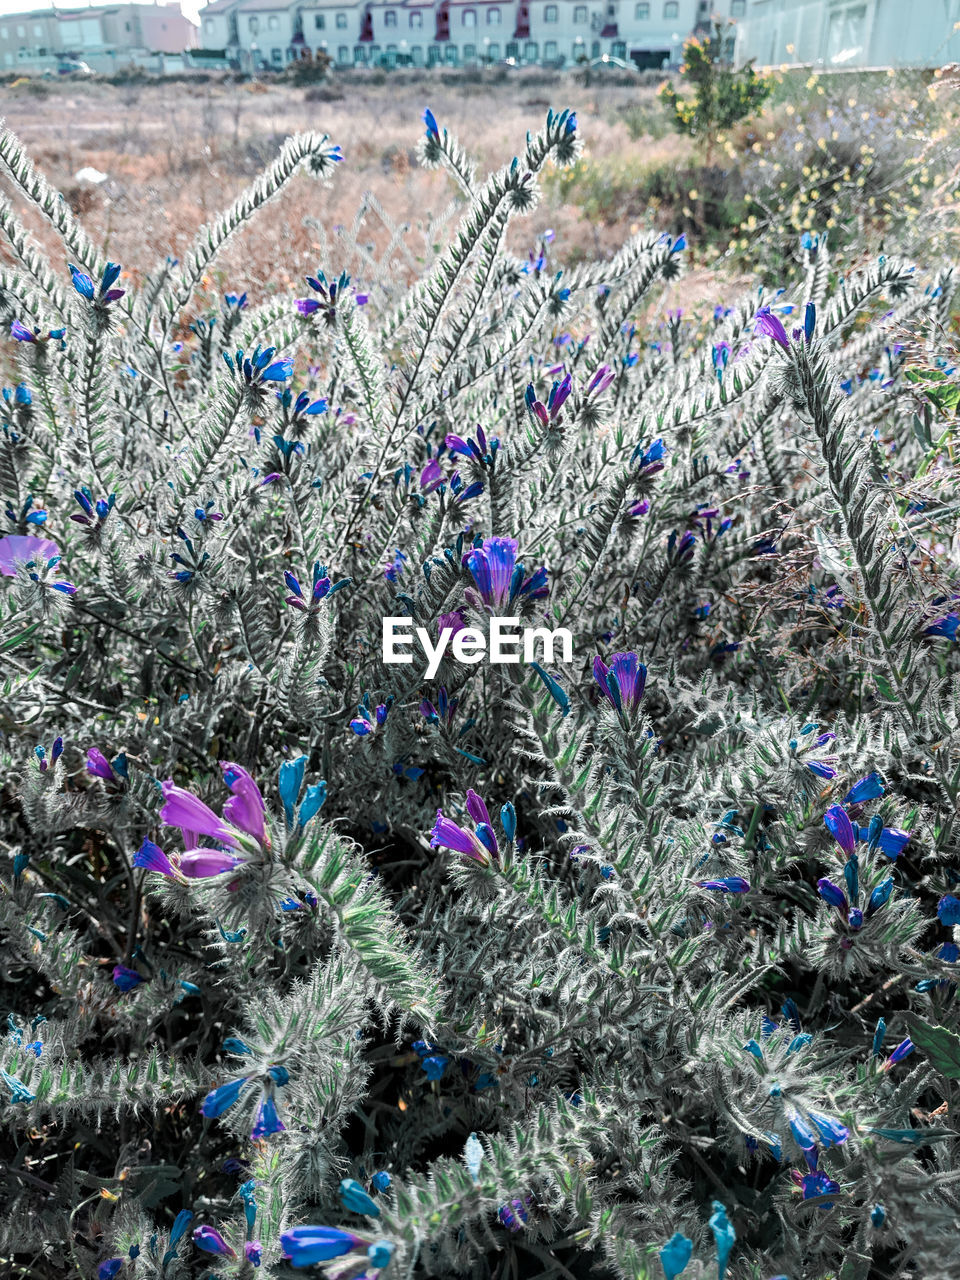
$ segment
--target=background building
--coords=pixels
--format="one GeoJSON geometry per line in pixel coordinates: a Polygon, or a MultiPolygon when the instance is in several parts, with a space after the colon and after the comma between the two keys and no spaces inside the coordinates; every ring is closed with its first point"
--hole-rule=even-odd
{"type": "Polygon", "coordinates": [[[712,16],[738,17],[747,0],[611,0],[353,0],[286,0],[215,0],[200,12],[202,50],[219,51],[234,65],[277,66],[324,51],[337,65],[475,65],[511,59],[517,63],[563,65],[606,57],[656,69],[679,63],[684,39],[712,16]]]}
{"type": "Polygon", "coordinates": [[[747,0],[738,21],[736,56],[739,63],[755,58],[759,66],[798,63],[837,67],[939,66],[960,60],[960,0],[747,0]]]}
{"type": "Polygon", "coordinates": [[[165,4],[143,4],[129,3],[78,9],[45,9],[0,16],[0,72],[21,71],[28,73],[55,71],[73,61],[83,61],[94,71],[109,72],[131,63],[152,65],[157,62],[157,55],[177,55],[197,45],[197,28],[182,12],[178,2],[165,4]]]}

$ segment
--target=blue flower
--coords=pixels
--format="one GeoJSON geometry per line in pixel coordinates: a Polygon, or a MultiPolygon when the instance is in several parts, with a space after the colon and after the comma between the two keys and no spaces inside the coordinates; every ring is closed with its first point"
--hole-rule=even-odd
{"type": "Polygon", "coordinates": [[[379,1207],[355,1179],[342,1179],[339,1188],[341,1202],[345,1209],[354,1213],[370,1217],[379,1217],[381,1212],[379,1207]]]}
{"type": "Polygon", "coordinates": [[[874,771],[854,783],[842,801],[843,805],[851,805],[863,803],[869,800],[881,797],[884,793],[884,784],[880,774],[874,771]]]}
{"type": "Polygon", "coordinates": [[[205,1097],[200,1109],[202,1115],[208,1118],[216,1118],[232,1107],[238,1100],[245,1084],[250,1078],[246,1076],[227,1083],[213,1090],[205,1097]]]}
{"type": "Polygon", "coordinates": [[[892,893],[894,885],[892,877],[888,877],[873,889],[867,904],[866,913],[868,918],[886,904],[892,893]]]}
{"type": "Polygon", "coordinates": [[[824,1146],[841,1145],[849,1136],[849,1129],[837,1120],[808,1108],[808,1115],[816,1128],[824,1146]]]}
{"type": "Polygon", "coordinates": [[[501,807],[500,814],[501,825],[508,844],[513,842],[516,834],[517,823],[516,812],[514,806],[508,802],[501,807]]]}
{"type": "Polygon", "coordinates": [[[432,112],[429,108],[425,108],[422,118],[426,128],[426,136],[439,140],[439,131],[436,120],[432,112]]]}
{"type": "Polygon", "coordinates": [[[449,1059],[442,1055],[433,1055],[421,1059],[421,1065],[427,1076],[427,1079],[431,1081],[439,1081],[444,1075],[449,1059]]]}
{"type": "Polygon", "coordinates": [[[323,1226],[304,1225],[293,1228],[281,1235],[280,1240],[284,1255],[295,1269],[306,1268],[342,1255],[365,1243],[362,1238],[350,1232],[323,1226]]]}
{"type": "Polygon", "coordinates": [[[372,1267],[378,1270],[387,1267],[393,1255],[395,1247],[391,1241],[383,1239],[370,1243],[367,1250],[367,1256],[372,1267]]]}
{"type": "Polygon", "coordinates": [[[124,1262],[123,1258],[112,1258],[105,1261],[98,1265],[97,1274],[97,1280],[112,1280],[119,1274],[124,1262]]]}
{"type": "Polygon", "coordinates": [[[371,1185],[379,1192],[384,1192],[390,1188],[392,1180],[390,1174],[386,1171],[376,1171],[371,1179],[371,1185]]]}
{"type": "Polygon", "coordinates": [[[937,916],[941,924],[950,927],[960,924],[960,900],[952,895],[945,895],[938,901],[937,916]]]}
{"type": "Polygon", "coordinates": [[[530,665],[540,678],[564,717],[569,713],[570,707],[569,697],[560,683],[537,662],[531,662],[530,665]]]}
{"type": "Polygon", "coordinates": [[[256,1140],[278,1132],[284,1131],[286,1127],[280,1119],[275,1102],[272,1096],[267,1096],[262,1099],[258,1107],[253,1128],[251,1132],[251,1139],[256,1140]]]}
{"type": "Polygon", "coordinates": [[[292,827],[294,819],[294,808],[301,789],[308,757],[303,754],[295,760],[287,760],[282,763],[278,772],[278,789],[283,806],[288,829],[292,827]]]}
{"type": "Polygon", "coordinates": [[[658,1252],[664,1272],[666,1280],[675,1280],[685,1269],[691,1259],[693,1248],[692,1241],[677,1231],[658,1252]]]}
{"type": "Polygon", "coordinates": [[[144,977],[136,971],[124,965],[116,965],[113,971],[113,982],[121,992],[128,992],[145,981],[144,977]]]}
{"type": "Polygon", "coordinates": [[[725,1207],[721,1202],[714,1200],[712,1204],[713,1212],[709,1220],[709,1225],[714,1236],[717,1254],[718,1280],[723,1280],[726,1270],[729,1256],[736,1239],[736,1233],[727,1216],[725,1207]]]}

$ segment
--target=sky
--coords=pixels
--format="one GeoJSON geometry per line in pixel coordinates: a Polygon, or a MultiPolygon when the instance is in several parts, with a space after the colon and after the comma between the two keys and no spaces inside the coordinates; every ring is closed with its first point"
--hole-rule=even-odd
{"type": "MultiPolygon", "coordinates": [[[[90,7],[90,4],[70,2],[70,0],[6,0],[0,0],[0,16],[19,13],[56,8],[62,11],[82,12],[83,8],[90,7]]],[[[196,22],[198,11],[209,0],[182,0],[182,10],[186,16],[196,22]]],[[[101,5],[108,0],[100,0],[101,5]]]]}

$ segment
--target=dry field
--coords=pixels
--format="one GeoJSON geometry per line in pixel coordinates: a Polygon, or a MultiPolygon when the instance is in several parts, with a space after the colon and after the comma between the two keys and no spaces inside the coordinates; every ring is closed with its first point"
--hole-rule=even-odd
{"type": "MultiPolygon", "coordinates": [[[[45,93],[23,83],[0,90],[0,112],[111,259],[122,262],[133,282],[160,258],[183,253],[199,226],[228,204],[273,157],[286,135],[304,129],[322,130],[342,146],[346,160],[326,187],[302,175],[233,245],[210,291],[246,290],[256,299],[270,288],[291,288],[307,271],[347,269],[377,291],[370,277],[390,238],[379,209],[397,224],[408,224],[406,267],[412,278],[439,232],[431,220],[450,213],[456,191],[445,174],[421,170],[414,155],[426,104],[477,158],[481,172],[506,162],[521,149],[527,129],[540,127],[548,107],[577,109],[588,153],[639,157],[654,164],[690,154],[688,142],[660,132],[654,87],[585,86],[569,73],[482,83],[451,83],[448,75],[391,76],[379,85],[357,76],[306,89],[280,83],[156,83],[122,86],[100,83],[56,83],[45,93]],[[76,178],[88,166],[108,176],[98,186],[76,178]],[[656,138],[637,130],[637,113],[649,115],[656,138]]],[[[550,190],[532,215],[513,224],[511,248],[524,256],[544,229],[556,230],[556,259],[562,263],[572,246],[597,257],[612,254],[631,226],[607,225],[564,203],[550,190]]],[[[63,252],[38,220],[29,222],[57,263],[63,252]]]]}

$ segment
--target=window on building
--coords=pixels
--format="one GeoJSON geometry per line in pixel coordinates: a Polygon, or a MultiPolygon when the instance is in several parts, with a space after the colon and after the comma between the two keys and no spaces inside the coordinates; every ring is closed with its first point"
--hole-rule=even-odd
{"type": "Polygon", "coordinates": [[[498,42],[491,42],[487,47],[486,52],[488,60],[499,60],[500,56],[500,46],[498,42]]]}
{"type": "Polygon", "coordinates": [[[555,59],[557,56],[557,42],[553,40],[547,40],[544,45],[544,58],[547,60],[555,59]]]}
{"type": "Polygon", "coordinates": [[[340,64],[344,64],[349,61],[350,53],[348,46],[338,46],[338,52],[337,59],[340,64]]]}
{"type": "Polygon", "coordinates": [[[834,64],[845,64],[863,51],[866,20],[866,5],[859,5],[830,12],[827,42],[827,60],[834,64]]]}
{"type": "Polygon", "coordinates": [[[554,4],[546,4],[544,10],[544,21],[547,23],[556,23],[558,20],[558,7],[554,4]]]}
{"type": "Polygon", "coordinates": [[[259,31],[259,19],[255,16],[251,16],[248,20],[248,29],[251,34],[257,34],[259,31]]]}
{"type": "Polygon", "coordinates": [[[731,5],[731,17],[744,17],[746,9],[746,0],[732,0],[731,5]]]}
{"type": "Polygon", "coordinates": [[[456,45],[448,43],[445,48],[445,59],[448,64],[455,65],[457,61],[457,50],[456,45]]]}
{"type": "Polygon", "coordinates": [[[588,18],[588,10],[586,5],[576,5],[574,9],[574,14],[573,21],[577,24],[583,24],[587,22],[588,18]]]}
{"type": "Polygon", "coordinates": [[[21,38],[25,36],[25,28],[22,24],[18,24],[17,29],[17,36],[21,38]]]}
{"type": "Polygon", "coordinates": [[[336,15],[335,24],[337,29],[347,29],[347,15],[339,11],[336,15]]]}
{"type": "Polygon", "coordinates": [[[476,10],[469,8],[464,10],[462,16],[462,27],[476,27],[476,10]]]}
{"type": "Polygon", "coordinates": [[[500,7],[493,6],[487,9],[487,25],[500,25],[502,19],[500,7]]]}
{"type": "Polygon", "coordinates": [[[271,59],[273,63],[282,65],[283,61],[283,51],[279,48],[273,48],[271,51],[271,59]]]}
{"type": "Polygon", "coordinates": [[[411,29],[422,29],[423,23],[423,16],[421,11],[417,10],[415,11],[411,11],[409,15],[409,25],[411,29]]]}
{"type": "Polygon", "coordinates": [[[679,13],[679,5],[677,0],[665,0],[663,15],[665,19],[674,19],[678,17],[679,13]]]}
{"type": "Polygon", "coordinates": [[[325,30],[325,15],[317,12],[314,16],[314,25],[316,30],[325,30]]]}
{"type": "Polygon", "coordinates": [[[641,2],[636,4],[635,9],[635,20],[649,20],[650,16],[650,6],[649,2],[641,2]]]}
{"type": "Polygon", "coordinates": [[[626,59],[626,44],[622,41],[613,41],[611,47],[611,55],[615,58],[626,59]]]}
{"type": "Polygon", "coordinates": [[[384,14],[384,23],[385,27],[397,27],[397,14],[395,10],[391,10],[387,9],[384,14]]]}
{"type": "Polygon", "coordinates": [[[465,62],[473,62],[476,58],[476,47],[473,43],[464,44],[463,54],[465,62]]]}
{"type": "MultiPolygon", "coordinates": [[[[43,37],[43,28],[42,24],[35,23],[33,27],[33,33],[35,37],[43,37]]],[[[127,30],[130,30],[129,24],[127,24],[127,30]]]]}
{"type": "Polygon", "coordinates": [[[363,45],[354,46],[354,52],[353,56],[355,65],[361,64],[365,63],[366,51],[363,45]]]}
{"type": "Polygon", "coordinates": [[[279,16],[274,14],[275,15],[269,15],[268,20],[268,30],[272,30],[274,31],[279,30],[280,23],[279,20],[279,16]]]}
{"type": "Polygon", "coordinates": [[[535,62],[538,58],[539,51],[537,42],[533,41],[528,41],[524,44],[523,53],[524,59],[529,62],[535,62]]]}
{"type": "Polygon", "coordinates": [[[212,34],[214,28],[214,24],[213,20],[208,18],[204,20],[204,31],[208,34],[212,34]]]}

